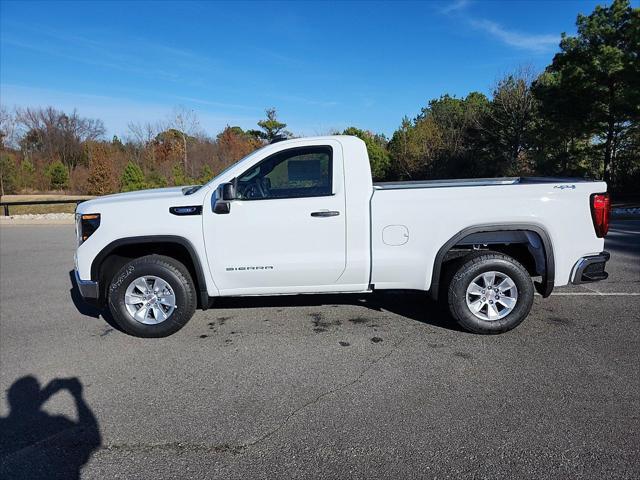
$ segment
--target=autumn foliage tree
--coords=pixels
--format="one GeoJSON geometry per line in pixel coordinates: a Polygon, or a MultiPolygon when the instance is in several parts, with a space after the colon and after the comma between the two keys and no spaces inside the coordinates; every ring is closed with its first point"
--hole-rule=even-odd
{"type": "Polygon", "coordinates": [[[223,165],[230,165],[260,147],[263,144],[253,136],[244,131],[238,126],[231,127],[227,126],[217,137],[217,151],[223,165]]]}
{"type": "Polygon", "coordinates": [[[87,181],[87,192],[91,195],[103,195],[113,193],[116,189],[116,174],[109,156],[109,147],[103,143],[93,142],[87,146],[87,154],[89,162],[89,173],[87,181]]]}

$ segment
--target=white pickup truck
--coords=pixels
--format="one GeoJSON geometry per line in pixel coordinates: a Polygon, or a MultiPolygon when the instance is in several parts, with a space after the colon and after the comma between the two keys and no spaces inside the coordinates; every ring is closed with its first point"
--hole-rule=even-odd
{"type": "Polygon", "coordinates": [[[479,333],[500,333],[514,328],[530,313],[535,289],[546,298],[555,286],[606,279],[604,267],[610,255],[602,250],[609,220],[609,200],[605,183],[577,179],[519,178],[373,183],[365,144],[355,136],[328,136],[281,141],[265,146],[236,163],[202,186],[158,189],[106,196],[81,203],[76,211],[77,247],[75,258],[76,281],[82,297],[101,306],[107,304],[116,322],[127,333],[142,337],[166,337],[183,327],[198,307],[206,309],[217,296],[329,293],[360,293],[386,289],[420,290],[448,303],[451,314],[465,329],[479,333]]]}

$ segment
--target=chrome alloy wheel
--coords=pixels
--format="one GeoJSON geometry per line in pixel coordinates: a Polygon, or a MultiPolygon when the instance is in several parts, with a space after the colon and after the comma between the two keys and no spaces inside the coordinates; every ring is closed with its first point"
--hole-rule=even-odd
{"type": "Polygon", "coordinates": [[[490,271],[481,274],[474,278],[466,290],[466,303],[471,312],[478,318],[483,320],[492,321],[498,320],[507,316],[516,306],[518,295],[517,287],[511,278],[507,275],[503,273],[495,271],[490,271]]]}
{"type": "Polygon", "coordinates": [[[144,324],[158,324],[163,322],[168,319],[176,308],[176,304],[175,293],[169,284],[164,280],[158,277],[149,275],[140,277],[132,281],[127,288],[125,294],[125,305],[127,310],[133,319],[144,324]]]}

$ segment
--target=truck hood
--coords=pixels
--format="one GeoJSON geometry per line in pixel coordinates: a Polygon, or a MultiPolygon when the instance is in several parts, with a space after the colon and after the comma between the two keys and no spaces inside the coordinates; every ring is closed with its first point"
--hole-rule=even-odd
{"type": "MultiPolygon", "coordinates": [[[[142,202],[163,203],[175,199],[177,205],[196,202],[199,202],[200,195],[185,195],[185,191],[191,187],[171,187],[167,188],[150,189],[103,196],[83,202],[78,206],[77,213],[87,213],[98,212],[101,207],[131,202],[142,202]]],[[[200,193],[202,189],[201,190],[195,193],[200,193]]]]}

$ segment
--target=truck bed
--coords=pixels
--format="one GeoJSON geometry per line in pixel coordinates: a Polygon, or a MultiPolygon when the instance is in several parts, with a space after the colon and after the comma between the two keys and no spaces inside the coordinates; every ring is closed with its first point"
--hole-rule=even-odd
{"type": "Polygon", "coordinates": [[[603,240],[596,237],[590,210],[590,198],[592,194],[606,191],[606,183],[574,178],[513,177],[507,178],[453,179],[404,182],[379,183],[374,185],[374,193],[371,199],[372,281],[376,288],[409,289],[429,289],[433,261],[441,247],[469,227],[511,225],[517,225],[525,230],[529,227],[545,231],[553,248],[556,287],[569,283],[572,268],[582,256],[599,254],[603,249],[603,240]]]}
{"type": "Polygon", "coordinates": [[[553,177],[500,177],[498,178],[481,178],[459,179],[426,180],[410,181],[384,182],[378,182],[373,184],[374,189],[381,190],[428,188],[459,187],[482,186],[490,186],[524,184],[578,183],[591,182],[594,180],[580,178],[573,178],[567,177],[563,178],[553,177]]]}

